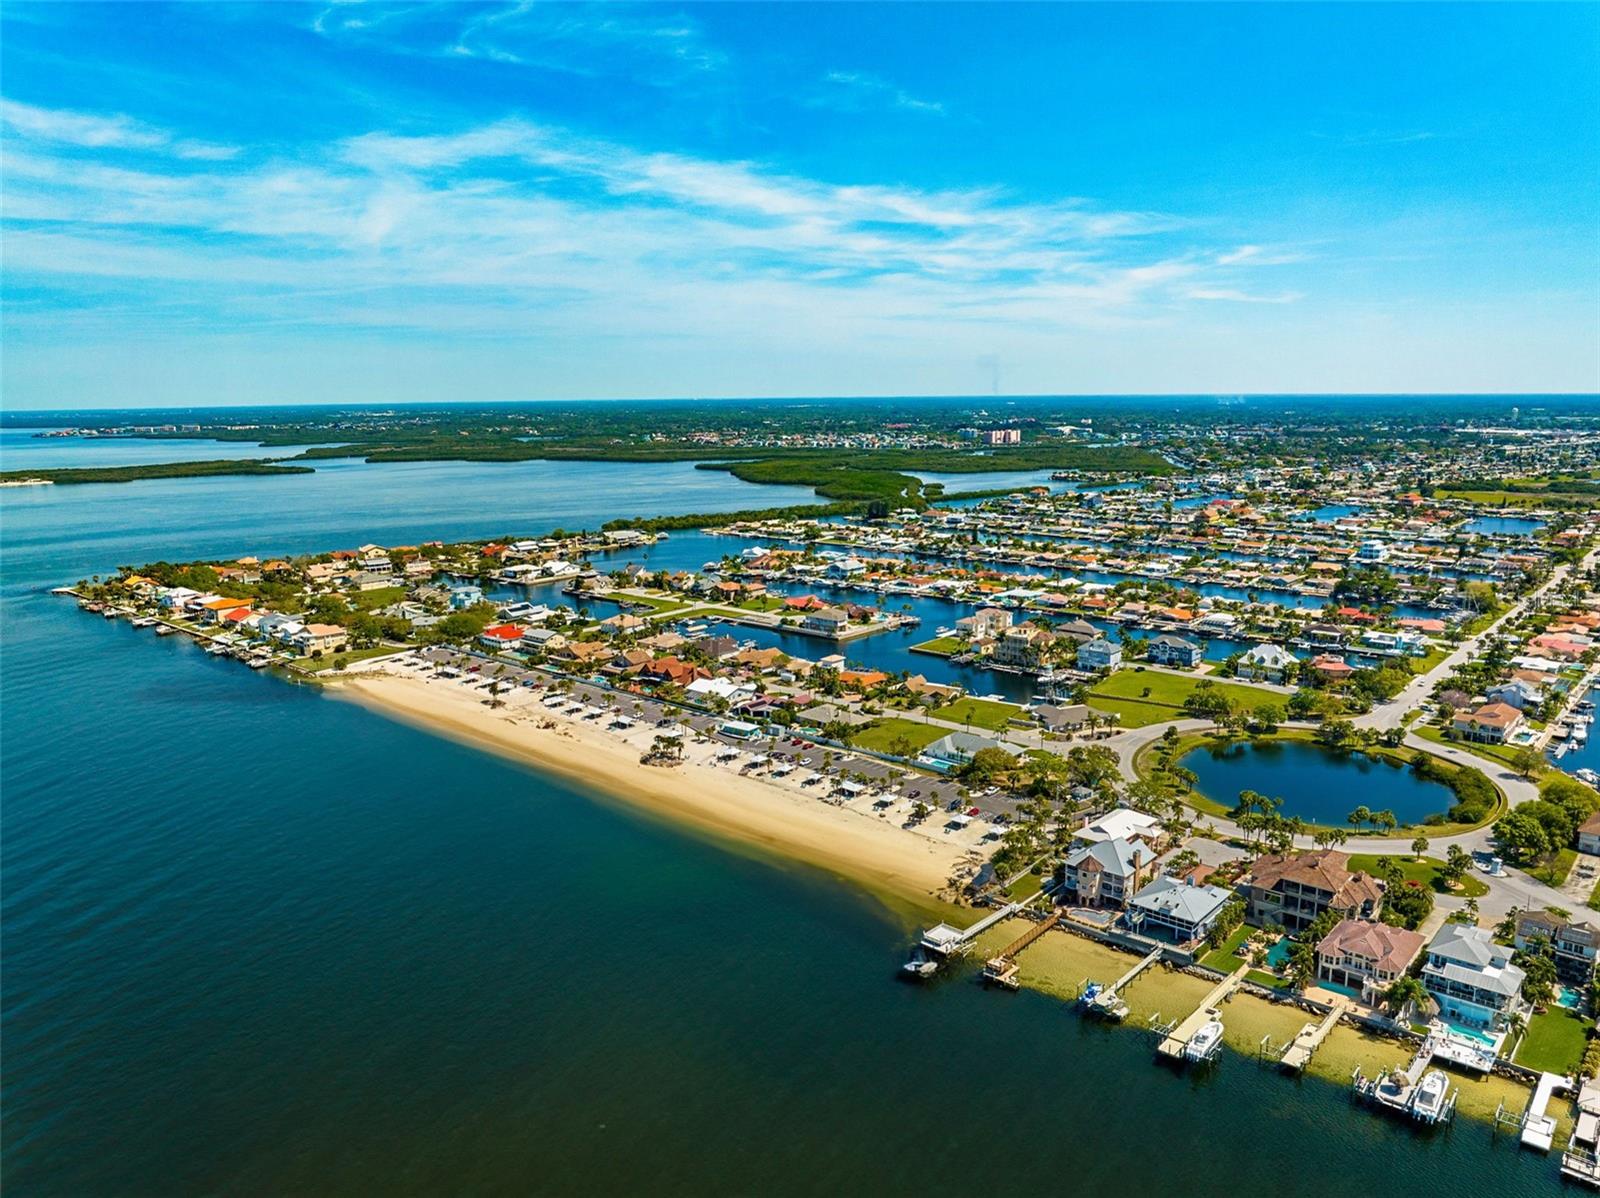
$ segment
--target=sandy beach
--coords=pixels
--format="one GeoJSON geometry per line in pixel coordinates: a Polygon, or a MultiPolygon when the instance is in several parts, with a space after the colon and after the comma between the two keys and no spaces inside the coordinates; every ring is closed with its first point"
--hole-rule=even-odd
{"type": "Polygon", "coordinates": [[[945,894],[951,876],[971,850],[970,837],[949,837],[936,830],[908,829],[868,811],[836,806],[787,784],[757,776],[744,776],[712,761],[712,748],[689,744],[684,764],[671,768],[640,764],[641,744],[648,745],[653,730],[640,730],[631,741],[588,723],[548,712],[528,691],[509,696],[505,707],[490,708],[481,693],[449,681],[375,669],[352,674],[328,686],[328,692],[433,732],[569,777],[624,801],[770,853],[805,862],[879,891],[922,903],[945,894]]]}

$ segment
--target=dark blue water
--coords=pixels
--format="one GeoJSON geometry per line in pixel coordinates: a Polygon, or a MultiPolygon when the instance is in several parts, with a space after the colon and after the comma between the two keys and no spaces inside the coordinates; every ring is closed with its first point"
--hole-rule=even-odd
{"type": "Polygon", "coordinates": [[[6,1070],[0,1166],[8,1195],[573,1193],[943,1194],[992,1185],[1000,1161],[1009,1189],[1124,1192],[1133,1178],[1154,1192],[1329,1194],[1423,1193],[1467,1183],[1500,1196],[1549,1192],[1551,1162],[1493,1148],[1486,1128],[1467,1124],[1431,1138],[1352,1109],[1338,1085],[1288,1081],[1231,1056],[1211,1074],[1185,1077],[1154,1067],[1142,1036],[1090,1026],[1039,995],[996,996],[962,980],[925,990],[892,980],[907,936],[904,919],[818,874],[731,852],[587,793],[118,623],[105,623],[41,592],[48,585],[144,558],[276,552],[597,523],[656,485],[646,473],[622,497],[571,466],[539,485],[515,468],[469,468],[480,497],[462,500],[429,471],[409,494],[374,472],[352,471],[325,507],[297,503],[272,480],[209,480],[9,493],[0,498],[0,743],[4,758],[0,891],[5,957],[0,996],[6,1070]]]}
{"type": "Polygon", "coordinates": [[[1347,817],[1357,806],[1392,811],[1401,824],[1420,823],[1427,815],[1447,810],[1454,801],[1454,793],[1441,784],[1416,778],[1407,768],[1355,752],[1333,751],[1308,742],[1268,740],[1194,749],[1181,762],[1197,775],[1196,791],[1231,808],[1244,789],[1282,800],[1281,814],[1328,825],[1348,828],[1347,817]]]}

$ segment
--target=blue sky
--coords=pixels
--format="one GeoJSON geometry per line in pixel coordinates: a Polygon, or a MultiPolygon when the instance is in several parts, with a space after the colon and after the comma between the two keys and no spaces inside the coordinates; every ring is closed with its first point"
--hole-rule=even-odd
{"type": "Polygon", "coordinates": [[[12,408],[221,403],[472,401],[578,397],[1057,393],[1600,391],[1600,5],[824,5],[584,6],[545,4],[6,5],[0,14],[3,403],[12,408]]]}

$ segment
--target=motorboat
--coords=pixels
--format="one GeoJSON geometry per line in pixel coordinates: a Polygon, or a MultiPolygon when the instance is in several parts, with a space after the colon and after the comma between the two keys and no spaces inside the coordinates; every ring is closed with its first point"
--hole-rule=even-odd
{"type": "Polygon", "coordinates": [[[939,961],[920,946],[913,948],[909,958],[902,966],[902,971],[907,975],[918,978],[927,978],[933,976],[939,968],[939,961]]]}
{"type": "Polygon", "coordinates": [[[1425,1073],[1417,1086],[1412,1099],[1412,1112],[1419,1119],[1429,1122],[1436,1122],[1445,1112],[1449,1086],[1448,1076],[1436,1068],[1425,1073]]]}
{"type": "Polygon", "coordinates": [[[1194,1034],[1184,1047],[1184,1058],[1192,1062],[1201,1062],[1211,1060],[1221,1047],[1224,1028],[1220,1018],[1213,1015],[1194,1034]]]}

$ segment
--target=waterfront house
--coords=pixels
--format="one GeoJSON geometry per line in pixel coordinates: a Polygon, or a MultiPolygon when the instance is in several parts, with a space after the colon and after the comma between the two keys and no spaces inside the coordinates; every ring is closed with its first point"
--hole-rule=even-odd
{"type": "Polygon", "coordinates": [[[1489,930],[1464,924],[1445,924],[1429,945],[1420,979],[1447,1019],[1498,1032],[1508,1016],[1521,1010],[1520,992],[1525,976],[1523,969],[1511,963],[1511,949],[1496,943],[1489,930]]]}
{"type": "Polygon", "coordinates": [[[977,752],[987,748],[1004,748],[997,741],[964,731],[953,731],[924,748],[917,758],[919,763],[942,772],[948,772],[970,763],[977,752]]]}
{"type": "Polygon", "coordinates": [[[826,635],[836,636],[846,628],[848,621],[847,613],[842,609],[835,607],[826,607],[807,613],[803,618],[801,626],[806,629],[826,635]]]}
{"type": "Polygon", "coordinates": [[[1147,656],[1151,663],[1187,669],[1191,669],[1199,665],[1202,658],[1201,646],[1180,637],[1169,635],[1161,635],[1153,639],[1149,644],[1147,656]]]}
{"type": "Polygon", "coordinates": [[[1425,943],[1425,938],[1416,932],[1369,920],[1345,919],[1316,945],[1317,980],[1357,990],[1365,1003],[1376,1004],[1380,993],[1407,970],[1425,943]]]}
{"type": "Polygon", "coordinates": [[[1519,915],[1513,939],[1513,947],[1525,951],[1540,937],[1548,942],[1558,974],[1564,982],[1577,986],[1587,986],[1595,972],[1597,950],[1600,946],[1600,932],[1586,922],[1570,922],[1548,911],[1525,911],[1519,915]]]}
{"type": "Polygon", "coordinates": [[[1382,890],[1378,882],[1366,873],[1348,869],[1349,854],[1327,849],[1301,853],[1264,855],[1257,860],[1245,882],[1248,917],[1257,926],[1280,926],[1296,932],[1310,925],[1323,911],[1331,909],[1346,918],[1375,918],[1382,901],[1382,890]]]}
{"type": "Polygon", "coordinates": [[[1281,683],[1292,669],[1296,667],[1297,661],[1287,649],[1275,644],[1263,643],[1254,646],[1243,654],[1238,661],[1236,672],[1240,678],[1281,683]]]}
{"type": "Polygon", "coordinates": [[[1119,646],[1103,638],[1097,638],[1078,647],[1076,659],[1079,668],[1088,671],[1101,671],[1114,670],[1120,666],[1122,658],[1122,650],[1119,646]]]}
{"type": "Polygon", "coordinates": [[[956,628],[972,639],[987,639],[1001,635],[1013,625],[1012,613],[1004,609],[993,607],[984,607],[970,615],[962,617],[956,621],[956,628]]]}
{"type": "Polygon", "coordinates": [[[1155,869],[1155,853],[1143,840],[1125,838],[1108,838],[1081,847],[1070,853],[1065,860],[1063,879],[1064,889],[1078,905],[1121,908],[1148,879],[1155,869]]]}
{"type": "Polygon", "coordinates": [[[1081,644],[1091,641],[1101,636],[1100,630],[1086,620],[1078,619],[1056,625],[1053,630],[1058,638],[1065,638],[1081,644]]]}
{"type": "Polygon", "coordinates": [[[1042,652],[1054,639],[1051,634],[1031,624],[1026,624],[1007,628],[995,645],[990,658],[996,664],[1021,669],[1035,669],[1040,664],[1042,652]]]}
{"type": "Polygon", "coordinates": [[[1334,654],[1320,654],[1312,659],[1309,665],[1312,672],[1330,683],[1346,682],[1355,672],[1355,668],[1351,666],[1341,657],[1334,654]]]}
{"type": "Polygon", "coordinates": [[[496,652],[520,647],[525,631],[520,625],[507,623],[485,627],[478,637],[479,641],[484,647],[496,652]]]}
{"type": "Polygon", "coordinates": [[[347,637],[345,629],[337,625],[314,623],[302,626],[294,635],[291,643],[295,649],[303,655],[307,655],[317,652],[330,652],[345,648],[347,637]]]}
{"type": "Polygon", "coordinates": [[[1537,708],[1545,700],[1542,688],[1526,679],[1512,678],[1507,681],[1487,688],[1486,697],[1491,702],[1504,704],[1525,712],[1531,708],[1537,708]]]}
{"type": "Polygon", "coordinates": [[[1453,727],[1457,733],[1469,740],[1479,743],[1503,743],[1524,724],[1524,718],[1521,712],[1511,705],[1500,702],[1490,702],[1470,712],[1457,713],[1453,721],[1453,727]]]}
{"type": "Polygon", "coordinates": [[[853,556],[847,556],[832,561],[827,568],[826,573],[828,577],[843,580],[847,580],[864,573],[867,568],[866,563],[853,556]]]}
{"type": "Polygon", "coordinates": [[[1233,895],[1225,888],[1160,875],[1143,887],[1127,904],[1126,921],[1138,934],[1176,944],[1183,944],[1202,939],[1209,935],[1218,917],[1233,895]]]}
{"type": "Polygon", "coordinates": [[[484,602],[484,594],[481,588],[472,584],[462,584],[449,587],[447,603],[452,611],[460,611],[484,602]]]}

